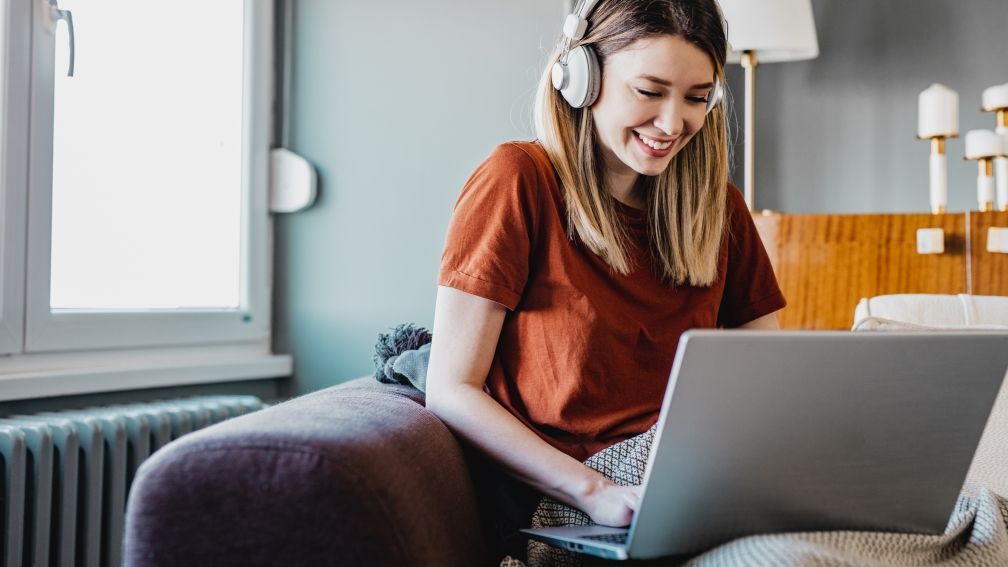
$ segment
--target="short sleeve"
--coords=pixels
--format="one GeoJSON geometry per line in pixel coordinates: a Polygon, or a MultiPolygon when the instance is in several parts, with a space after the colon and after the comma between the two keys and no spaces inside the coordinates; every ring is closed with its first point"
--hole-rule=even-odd
{"type": "Polygon", "coordinates": [[[518,305],[528,277],[530,253],[540,206],[539,195],[539,175],[535,162],[523,149],[514,144],[504,144],[497,147],[466,181],[455,207],[448,230],[438,278],[439,285],[450,287],[497,302],[512,310],[518,305]]]}
{"type": "Polygon", "coordinates": [[[751,215],[739,190],[732,186],[728,187],[728,257],[725,287],[718,315],[718,326],[730,328],[740,326],[783,308],[786,302],[777,281],[767,253],[751,215]]]}

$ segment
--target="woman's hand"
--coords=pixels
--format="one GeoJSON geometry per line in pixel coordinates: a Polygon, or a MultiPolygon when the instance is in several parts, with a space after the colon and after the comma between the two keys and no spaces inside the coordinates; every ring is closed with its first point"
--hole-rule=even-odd
{"type": "Polygon", "coordinates": [[[641,486],[624,486],[618,485],[604,478],[585,496],[579,508],[586,512],[596,524],[615,527],[625,527],[629,525],[639,504],[641,493],[641,486]]]}

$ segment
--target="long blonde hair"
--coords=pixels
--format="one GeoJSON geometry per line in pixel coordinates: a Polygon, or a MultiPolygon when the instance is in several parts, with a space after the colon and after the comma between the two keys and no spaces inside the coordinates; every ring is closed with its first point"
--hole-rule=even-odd
{"type": "MultiPolygon", "coordinates": [[[[715,280],[725,221],[728,174],[728,156],[725,112],[721,104],[706,116],[704,127],[673,158],[665,171],[655,177],[642,177],[640,182],[647,195],[649,244],[656,274],[676,285],[710,286],[715,280]]],[[[562,53],[559,42],[538,84],[533,119],[537,136],[557,171],[566,203],[569,236],[578,238],[617,272],[626,275],[634,269],[627,248],[627,231],[617,214],[615,200],[605,188],[603,165],[590,108],[573,109],[552,86],[550,69],[562,53]]],[[[720,12],[715,0],[601,0],[589,18],[588,34],[573,45],[592,44],[603,67],[607,57],[639,40],[664,34],[681,37],[709,55],[722,82],[727,46],[720,12]]]]}

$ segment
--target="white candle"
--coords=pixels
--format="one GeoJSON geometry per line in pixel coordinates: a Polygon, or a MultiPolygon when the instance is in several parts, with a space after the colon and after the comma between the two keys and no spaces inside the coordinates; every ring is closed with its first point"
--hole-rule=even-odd
{"type": "Polygon", "coordinates": [[[941,84],[934,84],[919,95],[919,109],[918,136],[923,139],[957,136],[959,132],[959,122],[958,118],[959,96],[957,92],[941,84]]]}
{"type": "Polygon", "coordinates": [[[1005,84],[993,86],[984,90],[982,94],[982,108],[986,111],[993,111],[1008,108],[1008,83],[1005,84]]]}
{"type": "MultiPolygon", "coordinates": [[[[1000,211],[1008,211],[1008,158],[1004,157],[1000,157],[994,160],[994,165],[996,180],[997,206],[1000,211]]],[[[1008,127],[1000,127],[996,130],[1002,139],[1002,144],[1005,154],[1008,154],[1008,127]]]]}
{"type": "Polygon", "coordinates": [[[1003,148],[1002,137],[991,130],[978,129],[969,131],[965,137],[965,155],[967,159],[976,160],[983,158],[992,158],[1003,154],[1003,148]]]}
{"type": "Polygon", "coordinates": [[[930,203],[932,212],[936,214],[942,213],[946,210],[948,200],[947,193],[947,156],[943,153],[932,153],[930,157],[930,203]]]}

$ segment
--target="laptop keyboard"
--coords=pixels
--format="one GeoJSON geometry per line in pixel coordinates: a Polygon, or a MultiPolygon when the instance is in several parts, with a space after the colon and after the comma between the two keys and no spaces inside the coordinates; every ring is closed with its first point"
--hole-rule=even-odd
{"type": "Polygon", "coordinates": [[[580,536],[580,539],[584,539],[603,542],[607,543],[624,544],[626,543],[627,535],[627,531],[622,533],[594,535],[590,535],[580,536]]]}

